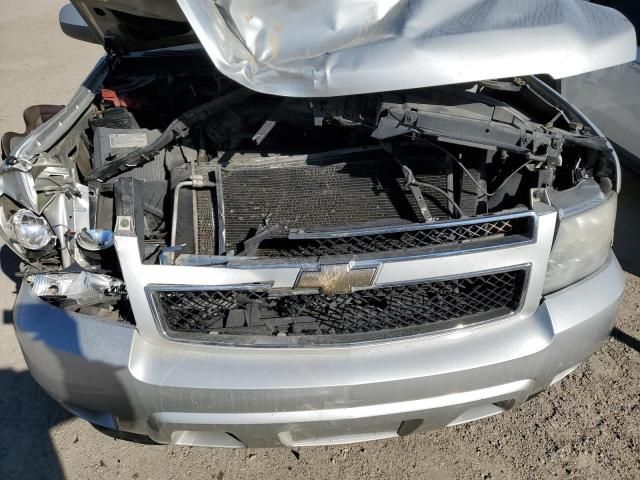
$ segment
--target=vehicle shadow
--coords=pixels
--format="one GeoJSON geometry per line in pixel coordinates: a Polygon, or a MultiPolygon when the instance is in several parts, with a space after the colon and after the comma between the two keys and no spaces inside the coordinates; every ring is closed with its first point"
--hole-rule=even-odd
{"type": "MultiPolygon", "coordinates": [[[[640,224],[638,220],[640,212],[640,175],[626,167],[623,171],[623,183],[619,201],[614,243],[614,251],[623,269],[629,274],[640,276],[640,248],[638,244],[640,237],[640,224]]],[[[610,336],[640,353],[640,341],[616,327],[610,336]]]]}
{"type": "Polygon", "coordinates": [[[0,248],[0,268],[3,275],[7,278],[2,282],[3,290],[0,301],[0,308],[2,308],[2,323],[9,324],[13,322],[12,312],[13,308],[13,304],[18,288],[20,280],[15,274],[20,271],[20,258],[8,247],[4,244],[0,248]],[[10,292],[9,290],[13,283],[13,288],[10,292]]]}
{"type": "Polygon", "coordinates": [[[618,213],[615,232],[614,244],[613,248],[622,267],[626,272],[640,277],[640,248],[638,245],[638,239],[640,239],[640,223],[638,220],[640,212],[640,175],[628,169],[624,169],[623,176],[622,192],[618,200],[618,213]]]}
{"type": "MultiPolygon", "coordinates": [[[[46,394],[33,379],[28,370],[18,371],[8,368],[0,368],[0,479],[4,480],[17,479],[37,479],[56,480],[64,478],[63,470],[50,437],[50,429],[70,419],[71,415],[46,394]]],[[[20,281],[16,274],[19,270],[20,260],[6,245],[0,245],[0,283],[2,290],[0,297],[0,308],[2,312],[2,324],[13,324],[13,308],[20,281]]]]}
{"type": "Polygon", "coordinates": [[[614,328],[611,334],[611,337],[624,344],[636,351],[640,353],[640,340],[637,339],[629,335],[618,328],[614,328]]]}
{"type": "Polygon", "coordinates": [[[0,369],[0,388],[2,392],[0,396],[0,477],[4,480],[40,479],[53,480],[64,479],[64,475],[50,436],[50,429],[70,419],[71,415],[50,398],[34,381],[28,371],[16,371],[9,369],[0,369]]]}

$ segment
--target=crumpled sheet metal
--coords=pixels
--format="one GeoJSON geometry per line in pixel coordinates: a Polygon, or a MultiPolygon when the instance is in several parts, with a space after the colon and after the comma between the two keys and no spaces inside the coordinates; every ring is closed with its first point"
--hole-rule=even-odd
{"type": "Polygon", "coordinates": [[[414,88],[530,74],[547,74],[560,78],[621,64],[636,59],[636,39],[633,25],[617,11],[578,0],[323,0],[178,0],[179,5],[215,64],[220,71],[241,84],[256,91],[284,96],[305,97],[332,96],[414,88]]]}

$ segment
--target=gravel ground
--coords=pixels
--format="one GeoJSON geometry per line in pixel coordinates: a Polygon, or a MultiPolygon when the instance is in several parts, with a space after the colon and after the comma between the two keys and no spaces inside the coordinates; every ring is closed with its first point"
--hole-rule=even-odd
{"type": "MultiPolygon", "coordinates": [[[[1,252],[0,303],[4,321],[0,326],[0,479],[154,479],[317,478],[340,479],[409,478],[640,478],[640,260],[637,247],[640,225],[637,220],[640,209],[640,178],[628,172],[621,201],[615,249],[626,271],[627,289],[618,325],[609,343],[572,375],[517,410],[467,425],[405,438],[347,446],[290,450],[222,450],[135,444],[105,436],[86,423],[70,416],[42,392],[28,374],[10,323],[16,287],[11,275],[17,261],[3,248],[1,252]]],[[[0,7],[0,131],[21,129],[21,109],[35,103],[64,103],[101,53],[100,48],[66,39],[57,27],[57,12],[63,0],[2,0],[0,7]]]]}

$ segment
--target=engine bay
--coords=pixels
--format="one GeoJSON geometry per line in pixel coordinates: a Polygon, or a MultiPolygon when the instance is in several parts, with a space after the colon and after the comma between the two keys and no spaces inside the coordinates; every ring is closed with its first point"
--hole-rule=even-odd
{"type": "MultiPolygon", "coordinates": [[[[586,181],[597,183],[604,194],[617,188],[618,175],[609,144],[564,105],[541,80],[532,77],[504,79],[411,90],[326,98],[294,98],[260,94],[239,85],[217,72],[202,52],[188,51],[126,56],[111,65],[90,107],[56,144],[23,169],[33,175],[38,207],[51,226],[51,240],[44,249],[19,251],[25,262],[25,273],[84,271],[95,275],[88,280],[102,296],[87,303],[99,304],[108,296],[123,299],[124,285],[103,278],[121,278],[119,261],[112,240],[119,216],[143,217],[136,227],[142,259],[145,264],[221,266],[234,261],[283,261],[341,256],[347,261],[355,255],[403,255],[408,252],[496,239],[527,232],[526,222],[488,222],[501,214],[531,211],[535,202],[548,202],[552,193],[567,191],[586,181]],[[471,222],[464,236],[449,226],[457,222],[471,222]],[[68,219],[56,217],[60,211],[72,212],[68,219]]],[[[4,214],[10,217],[22,209],[19,201],[2,196],[4,214]]],[[[41,292],[44,296],[71,298],[48,286],[41,292]]],[[[8,156],[5,165],[21,167],[19,160],[8,156]]],[[[84,305],[76,297],[71,305],[84,305]]]]}
{"type": "Polygon", "coordinates": [[[284,98],[258,94],[237,86],[220,75],[200,72],[132,77],[125,65],[107,80],[83,141],[88,147],[84,175],[97,193],[95,228],[112,230],[115,212],[111,186],[124,177],[142,181],[146,243],[151,246],[180,248],[180,253],[202,255],[257,255],[261,250],[255,240],[269,241],[284,240],[291,234],[420,223],[472,217],[530,206],[531,189],[568,189],[589,174],[610,182],[613,172],[607,172],[602,156],[607,149],[587,127],[570,118],[523,79],[517,79],[428,89],[322,99],[284,98]]]}

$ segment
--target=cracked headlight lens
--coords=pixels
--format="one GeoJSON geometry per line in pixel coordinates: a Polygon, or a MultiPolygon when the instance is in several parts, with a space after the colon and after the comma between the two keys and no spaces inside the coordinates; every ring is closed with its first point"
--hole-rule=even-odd
{"type": "Polygon", "coordinates": [[[552,249],[547,271],[544,289],[544,294],[552,293],[568,286],[590,275],[603,265],[608,257],[612,243],[617,209],[617,197],[616,193],[611,193],[607,199],[599,205],[582,213],[561,219],[555,241],[552,249]]]}
{"type": "Polygon", "coordinates": [[[23,248],[30,250],[40,250],[45,248],[55,237],[48,223],[45,219],[26,209],[20,209],[11,218],[9,222],[10,223],[14,238],[23,248]]]}

